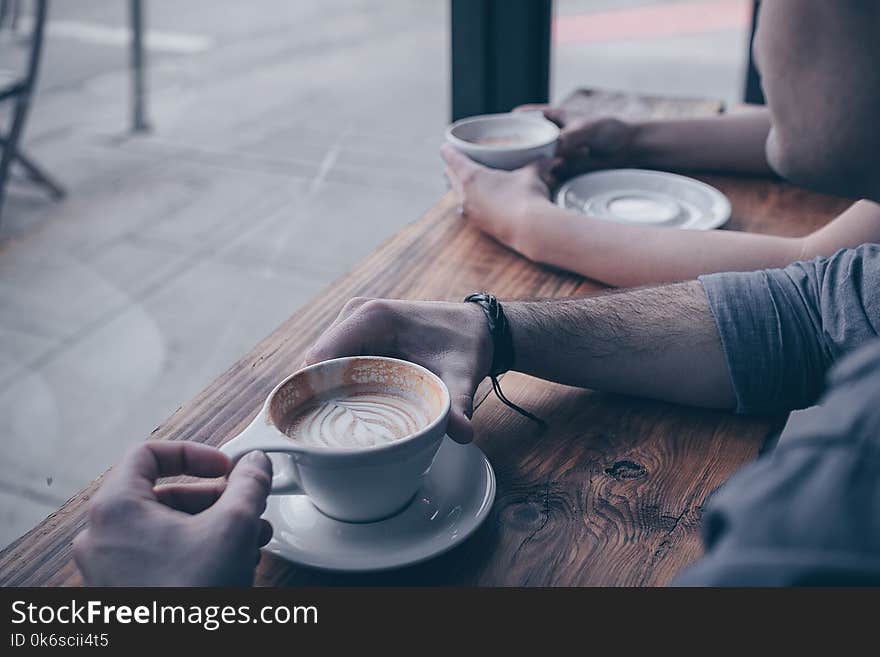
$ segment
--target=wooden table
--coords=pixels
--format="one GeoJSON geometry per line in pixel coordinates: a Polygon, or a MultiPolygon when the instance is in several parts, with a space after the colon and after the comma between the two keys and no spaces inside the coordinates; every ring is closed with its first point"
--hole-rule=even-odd
{"type": "MultiPolygon", "coordinates": [[[[259,585],[389,584],[500,585],[662,585],[700,555],[700,517],[705,498],[743,464],[755,458],[769,436],[779,427],[780,418],[749,418],[560,386],[514,373],[503,377],[506,395],[549,421],[543,430],[507,408],[486,391],[479,395],[474,421],[478,444],[491,459],[499,487],[491,516],[473,537],[446,555],[416,567],[373,575],[341,576],[304,569],[266,554],[258,570],[259,585]]],[[[273,385],[299,366],[306,349],[332,320],[346,300],[354,296],[459,300],[472,291],[487,289],[503,298],[580,296],[596,292],[600,286],[579,277],[535,266],[474,230],[455,214],[454,201],[447,195],[420,220],[399,233],[305,307],[153,432],[152,439],[200,441],[218,446],[241,431],[256,414],[273,385]]],[[[705,176],[731,199],[734,213],[729,228],[796,236],[813,230],[847,206],[845,201],[766,180],[705,176]]],[[[81,580],[71,557],[71,540],[84,526],[88,500],[99,484],[100,478],[0,554],[0,585],[78,585],[81,580]]],[[[571,101],[595,112],[622,111],[631,115],[673,116],[719,111],[718,104],[641,99],[617,95],[580,93],[571,101]]]]}

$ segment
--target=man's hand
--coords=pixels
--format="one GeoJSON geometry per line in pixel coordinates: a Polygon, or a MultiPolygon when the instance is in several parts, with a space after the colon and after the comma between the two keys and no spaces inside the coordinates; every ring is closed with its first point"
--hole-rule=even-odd
{"type": "Polygon", "coordinates": [[[130,450],[111,472],[92,501],[89,511],[89,526],[74,540],[74,557],[87,585],[106,586],[201,586],[252,585],[260,548],[271,539],[272,527],[261,517],[271,485],[271,463],[262,452],[250,452],[235,465],[219,450],[196,442],[145,442],[130,450]],[[187,475],[212,478],[228,474],[226,483],[171,484],[156,486],[157,479],[168,476],[187,475]]]}
{"type": "Polygon", "coordinates": [[[556,160],[540,160],[515,171],[507,171],[492,169],[475,162],[446,143],[441,149],[441,154],[447,165],[444,173],[458,199],[462,214],[471,223],[503,244],[533,259],[532,253],[541,236],[537,233],[542,228],[533,218],[541,212],[542,207],[552,206],[549,196],[549,184],[553,181],[549,170],[556,164],[556,160]]]}
{"type": "Polygon", "coordinates": [[[305,360],[306,365],[325,360],[347,356],[372,355],[395,357],[422,365],[442,378],[450,391],[452,407],[447,433],[460,444],[470,442],[473,436],[470,419],[473,411],[473,395],[479,383],[490,373],[493,348],[485,315],[477,305],[467,303],[417,302],[356,298],[347,303],[336,320],[311,349],[305,360]]]}
{"type": "Polygon", "coordinates": [[[545,105],[526,105],[517,108],[513,111],[528,111],[541,110],[547,119],[553,121],[561,128],[560,143],[557,155],[562,158],[556,172],[561,178],[601,168],[614,168],[631,165],[632,161],[631,149],[637,130],[637,125],[613,117],[588,115],[581,112],[574,112],[545,105]]]}
{"type": "Polygon", "coordinates": [[[583,172],[604,168],[636,167],[669,170],[707,171],[743,175],[776,175],[766,159],[765,146],[771,124],[769,111],[764,108],[693,118],[634,120],[592,114],[583,110],[569,110],[542,105],[524,105],[514,111],[540,111],[561,128],[561,143],[557,155],[562,157],[562,163],[554,172],[561,179],[583,172]]]}

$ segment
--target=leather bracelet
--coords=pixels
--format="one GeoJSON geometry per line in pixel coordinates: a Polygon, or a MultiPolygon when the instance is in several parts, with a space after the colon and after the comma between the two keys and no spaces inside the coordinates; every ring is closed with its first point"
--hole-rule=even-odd
{"type": "Polygon", "coordinates": [[[501,304],[495,296],[484,292],[468,295],[463,302],[475,303],[480,306],[487,318],[489,331],[493,342],[493,357],[490,375],[495,376],[507,372],[512,366],[514,362],[514,353],[512,337],[507,319],[501,304]]]}
{"type": "Polygon", "coordinates": [[[502,403],[524,416],[541,425],[545,424],[542,419],[512,402],[504,395],[497,377],[506,372],[512,367],[515,361],[515,356],[512,336],[509,324],[500,301],[493,295],[486,292],[481,292],[468,295],[464,300],[465,303],[474,303],[482,309],[487,319],[488,327],[493,344],[493,357],[489,375],[492,382],[494,392],[502,403]]]}

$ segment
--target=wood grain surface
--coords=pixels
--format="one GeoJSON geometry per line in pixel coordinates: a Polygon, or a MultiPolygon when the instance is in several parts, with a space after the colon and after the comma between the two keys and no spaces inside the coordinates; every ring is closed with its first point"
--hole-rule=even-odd
{"type": "MultiPolygon", "coordinates": [[[[497,498],[489,519],[475,535],[450,553],[416,567],[372,575],[344,576],[312,571],[265,554],[257,573],[259,585],[428,584],[459,585],[663,585],[700,554],[700,513],[707,496],[743,464],[755,458],[768,436],[778,427],[781,418],[750,418],[565,387],[513,373],[504,377],[505,393],[549,421],[541,430],[484,392],[474,417],[478,445],[487,453],[498,478],[497,498]]],[[[275,383],[298,368],[306,350],[351,296],[459,300],[471,291],[488,289],[502,298],[566,297],[595,293],[600,287],[576,276],[535,266],[479,233],[456,215],[453,200],[447,195],[420,220],[399,233],[298,312],[201,393],[155,429],[150,439],[193,440],[219,446],[240,432],[256,414],[275,383]]],[[[88,501],[100,483],[100,478],[0,554],[0,586],[78,585],[81,580],[71,557],[71,540],[84,526],[88,501]]],[[[770,181],[713,176],[702,178],[722,190],[732,200],[734,215],[728,228],[789,235],[808,233],[846,207],[847,202],[770,181]]],[[[663,116],[717,112],[718,103],[631,99],[627,103],[644,115],[663,116]]],[[[603,112],[602,94],[589,93],[590,112],[603,112]]],[[[607,104],[611,111],[622,104],[621,95],[611,95],[607,104]]]]}

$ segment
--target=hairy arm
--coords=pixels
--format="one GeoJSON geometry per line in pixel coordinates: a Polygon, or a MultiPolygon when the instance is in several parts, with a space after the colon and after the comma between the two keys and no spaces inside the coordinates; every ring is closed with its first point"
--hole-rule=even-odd
{"type": "Polygon", "coordinates": [[[504,303],[513,335],[516,358],[515,369],[535,376],[569,385],[599,389],[706,407],[734,408],[735,399],[719,336],[702,287],[698,281],[673,285],[613,293],[583,299],[504,303]]]}
{"type": "MultiPolygon", "coordinates": [[[[704,291],[698,281],[659,288],[634,290],[581,299],[503,302],[514,342],[515,362],[512,368],[538,377],[567,384],[708,407],[734,408],[736,400],[720,340],[704,291]]],[[[462,444],[472,440],[473,394],[482,380],[489,375],[494,352],[483,311],[471,303],[460,303],[356,298],[347,303],[335,321],[312,347],[305,359],[306,364],[338,357],[367,354],[397,357],[417,363],[440,375],[450,390],[452,403],[448,434],[462,444]]]]}
{"type": "MultiPolygon", "coordinates": [[[[617,292],[581,299],[505,302],[515,353],[514,370],[565,384],[655,398],[679,403],[757,413],[786,411],[815,403],[828,367],[841,355],[880,334],[880,246],[868,245],[779,269],[705,275],[699,281],[617,292]]],[[[493,349],[483,312],[473,304],[357,298],[349,302],[307,355],[306,364],[337,357],[367,354],[391,356],[418,363],[437,373],[447,383],[453,399],[448,434],[462,443],[472,439],[473,392],[491,370],[493,349]]]]}
{"type": "Polygon", "coordinates": [[[813,405],[821,394],[827,371],[839,358],[880,336],[880,245],[868,244],[852,249],[842,249],[830,256],[796,262],[782,268],[701,276],[699,281],[626,291],[577,300],[506,304],[514,339],[517,370],[566,384],[644,396],[699,406],[737,409],[741,413],[775,413],[813,405]]]}

